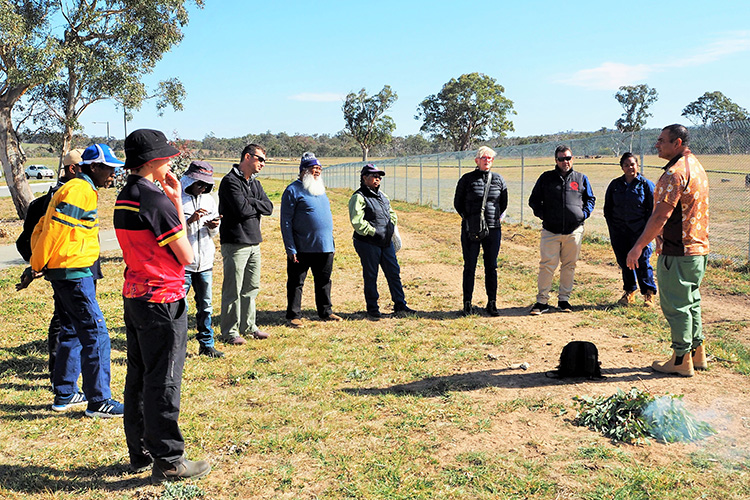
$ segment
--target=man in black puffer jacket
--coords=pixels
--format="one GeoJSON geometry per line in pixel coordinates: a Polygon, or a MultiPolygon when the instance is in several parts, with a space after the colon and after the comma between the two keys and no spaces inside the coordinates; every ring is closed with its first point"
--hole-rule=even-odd
{"type": "Polygon", "coordinates": [[[569,300],[572,290],[575,270],[581,246],[585,218],[589,217],[594,208],[595,200],[588,178],[583,174],[572,169],[572,152],[568,146],[558,146],[555,151],[556,168],[543,173],[536,182],[529,199],[529,205],[536,216],[542,219],[542,231],[540,247],[540,264],[538,278],[538,293],[536,301],[530,312],[531,315],[539,315],[549,310],[548,301],[554,273],[559,263],[561,264],[558,297],[558,309],[563,312],[572,312],[569,300]]]}
{"type": "Polygon", "coordinates": [[[354,229],[353,242],[356,251],[360,258],[363,269],[364,291],[368,317],[373,320],[378,320],[381,316],[378,304],[379,295],[377,289],[378,268],[382,268],[388,284],[394,305],[394,313],[401,314],[416,312],[407,307],[400,277],[400,270],[392,240],[397,220],[397,216],[390,206],[389,198],[379,190],[381,179],[386,173],[372,164],[366,164],[361,171],[361,186],[352,196],[349,202],[350,221],[354,229]]]}

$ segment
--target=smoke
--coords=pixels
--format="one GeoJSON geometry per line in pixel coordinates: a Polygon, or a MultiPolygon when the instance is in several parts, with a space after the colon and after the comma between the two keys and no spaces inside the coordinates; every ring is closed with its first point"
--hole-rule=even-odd
{"type": "Polygon", "coordinates": [[[698,419],[687,410],[681,398],[666,395],[655,399],[644,408],[642,416],[650,428],[649,433],[657,439],[666,442],[688,441],[690,442],[702,439],[716,433],[713,427],[707,422],[698,419]]]}

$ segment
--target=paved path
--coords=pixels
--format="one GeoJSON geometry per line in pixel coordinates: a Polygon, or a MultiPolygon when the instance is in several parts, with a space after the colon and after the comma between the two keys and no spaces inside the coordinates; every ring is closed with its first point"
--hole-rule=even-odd
{"type": "MultiPolygon", "coordinates": [[[[52,181],[50,182],[30,182],[29,185],[33,193],[46,192],[48,191],[50,187],[54,185],[57,181],[52,181]]],[[[0,197],[6,197],[10,196],[9,188],[5,185],[0,186],[0,197]]]]}
{"type": "MultiPolygon", "coordinates": [[[[16,249],[15,245],[2,245],[0,248],[0,269],[4,269],[13,266],[27,265],[16,249]]],[[[106,251],[115,250],[120,251],[119,245],[115,235],[115,231],[112,229],[100,231],[100,240],[101,252],[106,251]]]]}

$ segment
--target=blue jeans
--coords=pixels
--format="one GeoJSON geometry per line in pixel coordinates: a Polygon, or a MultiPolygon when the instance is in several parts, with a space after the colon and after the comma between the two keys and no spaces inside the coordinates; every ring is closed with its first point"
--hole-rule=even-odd
{"type": "Polygon", "coordinates": [[[656,293],[653,269],[650,263],[650,257],[652,253],[651,245],[647,245],[643,250],[638,260],[638,266],[636,270],[632,270],[627,267],[626,260],[628,252],[630,251],[640,235],[629,232],[610,231],[611,244],[616,257],[617,262],[622,271],[623,285],[623,291],[630,292],[636,291],[640,287],[641,293],[645,295],[647,292],[656,293]]]}
{"type": "Polygon", "coordinates": [[[364,284],[364,292],[367,310],[371,312],[379,311],[378,301],[379,297],[377,286],[377,282],[379,267],[382,267],[385,276],[389,287],[395,310],[406,306],[405,298],[400,277],[400,269],[392,242],[386,247],[381,247],[354,239],[353,241],[355,249],[360,258],[364,284]]]}
{"type": "Polygon", "coordinates": [[[54,390],[56,395],[65,396],[72,394],[77,390],[76,383],[79,373],[83,375],[83,391],[90,403],[97,403],[111,398],[110,383],[110,339],[103,315],[96,299],[95,281],[92,276],[69,280],[51,280],[54,293],[55,309],[59,315],[60,329],[54,371],[54,390]]]}
{"type": "Polygon", "coordinates": [[[501,244],[501,227],[490,229],[488,236],[478,242],[473,242],[468,239],[468,235],[463,228],[461,232],[461,243],[464,262],[463,275],[463,302],[472,302],[476,270],[480,247],[483,251],[483,256],[485,279],[485,287],[488,301],[496,301],[497,295],[497,259],[501,244]]]}
{"type": "Polygon", "coordinates": [[[206,348],[214,346],[214,334],[212,326],[212,269],[200,272],[185,271],[185,281],[186,303],[187,301],[187,295],[192,285],[194,290],[194,294],[196,305],[196,323],[197,333],[196,338],[202,347],[206,348]]]}

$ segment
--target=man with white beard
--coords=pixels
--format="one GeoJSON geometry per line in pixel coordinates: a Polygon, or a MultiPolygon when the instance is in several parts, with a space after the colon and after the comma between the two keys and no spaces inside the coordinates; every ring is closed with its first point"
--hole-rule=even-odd
{"type": "Polygon", "coordinates": [[[280,218],[281,230],[287,256],[287,305],[286,318],[288,327],[298,328],[303,326],[301,310],[302,292],[308,270],[312,271],[314,281],[316,306],[318,315],[323,321],[342,321],[341,317],[333,313],[330,294],[331,290],[331,277],[335,249],[333,237],[333,224],[329,201],[326,195],[324,182],[321,177],[322,169],[320,162],[313,153],[307,152],[301,157],[299,178],[287,187],[282,196],[280,218]]]}

